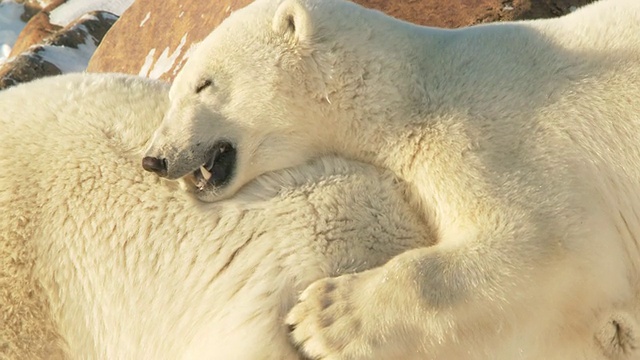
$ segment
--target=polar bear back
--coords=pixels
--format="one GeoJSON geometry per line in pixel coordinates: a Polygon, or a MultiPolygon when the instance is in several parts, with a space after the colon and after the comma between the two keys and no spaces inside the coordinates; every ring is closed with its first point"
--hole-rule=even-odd
{"type": "Polygon", "coordinates": [[[282,319],[300,291],[319,278],[372,268],[409,248],[420,246],[434,238],[402,198],[402,186],[392,175],[370,166],[328,157],[294,169],[288,169],[256,179],[231,200],[204,205],[180,189],[179,183],[163,181],[143,172],[139,162],[148,139],[161,120],[167,105],[167,88],[161,83],[116,75],[83,75],[47,78],[0,93],[0,209],[0,261],[10,288],[0,283],[2,317],[9,317],[6,308],[20,309],[25,314],[17,324],[0,324],[0,336],[10,344],[10,355],[48,358],[54,350],[74,358],[196,358],[214,353],[224,358],[250,358],[267,354],[275,359],[298,357],[287,338],[282,319]]]}

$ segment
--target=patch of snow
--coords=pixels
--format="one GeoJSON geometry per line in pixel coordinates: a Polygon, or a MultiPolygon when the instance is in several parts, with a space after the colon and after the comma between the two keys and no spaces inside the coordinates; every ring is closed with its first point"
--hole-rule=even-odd
{"type": "Polygon", "coordinates": [[[111,12],[119,16],[127,9],[131,6],[134,0],[94,0],[90,1],[84,0],[68,0],[68,1],[54,9],[50,14],[50,23],[61,26],[65,26],[79,17],[88,12],[99,10],[111,12]]]}
{"type": "Polygon", "coordinates": [[[20,18],[24,11],[24,6],[13,1],[7,0],[0,0],[0,64],[5,63],[18,36],[26,24],[20,18]]]}
{"type": "Polygon", "coordinates": [[[143,76],[144,77],[148,76],[150,70],[153,65],[154,61],[154,56],[156,51],[155,47],[149,51],[149,52],[145,58],[145,60],[143,65],[139,73],[139,76],[143,76]]]}
{"type": "Polygon", "coordinates": [[[91,58],[97,47],[89,37],[83,44],[79,44],[77,49],[69,47],[48,45],[43,47],[43,50],[38,52],[38,53],[44,60],[53,64],[64,73],[80,72],[85,71],[91,58]]]}
{"type": "Polygon", "coordinates": [[[178,18],[182,18],[184,16],[185,12],[183,11],[182,10],[178,16],[178,18]]]}
{"type": "Polygon", "coordinates": [[[185,53],[182,57],[180,61],[175,67],[173,73],[174,76],[179,72],[184,65],[185,62],[189,59],[192,54],[196,49],[200,43],[201,42],[195,42],[197,43],[192,43],[188,50],[185,53]]]}
{"type": "Polygon", "coordinates": [[[94,15],[90,14],[85,14],[81,16],[80,19],[89,21],[90,20],[97,21],[98,19],[98,17],[94,15]]]}
{"type": "Polygon", "coordinates": [[[145,16],[141,22],[140,23],[139,27],[141,27],[149,20],[151,12],[147,12],[145,16]]]}
{"type": "Polygon", "coordinates": [[[145,59],[143,66],[140,71],[139,75],[151,78],[152,79],[157,79],[171,70],[174,66],[176,61],[182,52],[182,49],[186,43],[188,33],[182,37],[176,49],[169,55],[169,47],[165,48],[157,60],[153,61],[153,58],[155,54],[155,49],[151,50],[145,59]]]}
{"type": "Polygon", "coordinates": [[[513,2],[511,1],[507,1],[503,3],[503,6],[502,11],[510,11],[514,10],[513,2]]]}
{"type": "Polygon", "coordinates": [[[577,7],[575,6],[570,6],[569,11],[569,12],[573,12],[577,10],[577,7]]]}
{"type": "Polygon", "coordinates": [[[10,45],[6,44],[1,44],[0,47],[0,65],[2,62],[1,58],[2,59],[7,59],[10,55],[12,49],[10,45]]]}

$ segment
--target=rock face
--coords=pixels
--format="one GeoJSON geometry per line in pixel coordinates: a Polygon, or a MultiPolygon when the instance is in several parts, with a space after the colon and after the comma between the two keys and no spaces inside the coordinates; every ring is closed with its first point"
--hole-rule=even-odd
{"type": "Polygon", "coordinates": [[[208,1],[186,0],[166,0],[161,4],[153,0],[137,0],[122,16],[97,50],[90,62],[87,70],[97,72],[120,72],[170,80],[182,65],[193,43],[200,41],[207,35],[232,12],[249,4],[252,0],[228,0],[208,1]]]}
{"type": "MultiPolygon", "coordinates": [[[[81,71],[85,69],[90,58],[107,31],[117,20],[117,16],[107,12],[98,11],[87,14],[64,28],[46,37],[47,30],[43,30],[44,39],[40,44],[32,46],[2,65],[0,69],[0,89],[45,76],[56,75],[64,72],[81,71]]],[[[30,19],[36,21],[40,24],[48,23],[45,12],[30,19]]],[[[46,25],[36,25],[41,27],[46,29],[46,25]]],[[[22,47],[26,46],[18,43],[22,47]]]]}
{"type": "Polygon", "coordinates": [[[37,14],[41,12],[48,12],[52,10],[62,4],[66,2],[66,0],[15,0],[15,2],[23,4],[25,7],[25,12],[22,16],[22,20],[26,22],[27,21],[37,14]]]}
{"type": "Polygon", "coordinates": [[[445,1],[433,0],[396,1],[378,0],[353,0],[364,6],[377,9],[391,15],[420,25],[453,28],[489,22],[544,18],[554,17],[566,14],[572,9],[594,1],[594,0],[454,0],[445,1]]]}
{"type": "Polygon", "coordinates": [[[40,43],[45,39],[61,29],[61,27],[51,24],[49,20],[49,13],[42,11],[40,11],[30,18],[25,27],[20,33],[11,51],[11,56],[16,56],[25,51],[32,45],[40,43]]]}
{"type": "MultiPolygon", "coordinates": [[[[168,0],[161,3],[151,0],[137,0],[120,19],[105,38],[90,61],[87,71],[100,72],[120,72],[163,79],[171,81],[184,63],[194,43],[199,42],[233,11],[247,5],[252,0],[229,0],[209,1],[187,0],[168,0]]],[[[560,16],[593,0],[412,0],[354,0],[359,4],[382,11],[400,19],[423,25],[453,28],[487,22],[560,16]]]]}

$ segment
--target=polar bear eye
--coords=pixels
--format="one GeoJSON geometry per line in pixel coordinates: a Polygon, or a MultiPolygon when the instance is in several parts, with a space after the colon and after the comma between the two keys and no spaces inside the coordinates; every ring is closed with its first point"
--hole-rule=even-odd
{"type": "Polygon", "coordinates": [[[212,85],[212,80],[208,79],[205,79],[201,81],[196,88],[196,94],[200,93],[203,90],[208,87],[212,85]]]}

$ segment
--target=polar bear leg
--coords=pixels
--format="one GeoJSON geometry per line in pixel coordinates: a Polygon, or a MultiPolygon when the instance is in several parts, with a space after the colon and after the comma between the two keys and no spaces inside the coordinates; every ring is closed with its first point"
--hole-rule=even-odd
{"type": "MultiPolygon", "coordinates": [[[[514,252],[509,241],[491,241],[483,239],[455,247],[439,245],[429,248],[411,250],[396,257],[382,267],[357,274],[321,280],[311,285],[302,295],[299,302],[285,319],[291,328],[293,340],[313,359],[371,359],[410,358],[512,359],[522,352],[529,358],[541,358],[573,341],[572,346],[586,338],[593,339],[593,335],[574,334],[581,331],[592,331],[587,312],[598,298],[580,286],[581,267],[576,259],[543,251],[550,243],[534,238],[519,245],[528,251],[514,252]]],[[[619,353],[635,344],[634,324],[620,320],[613,336],[604,328],[600,341],[615,345],[610,350],[619,353]]]]}

